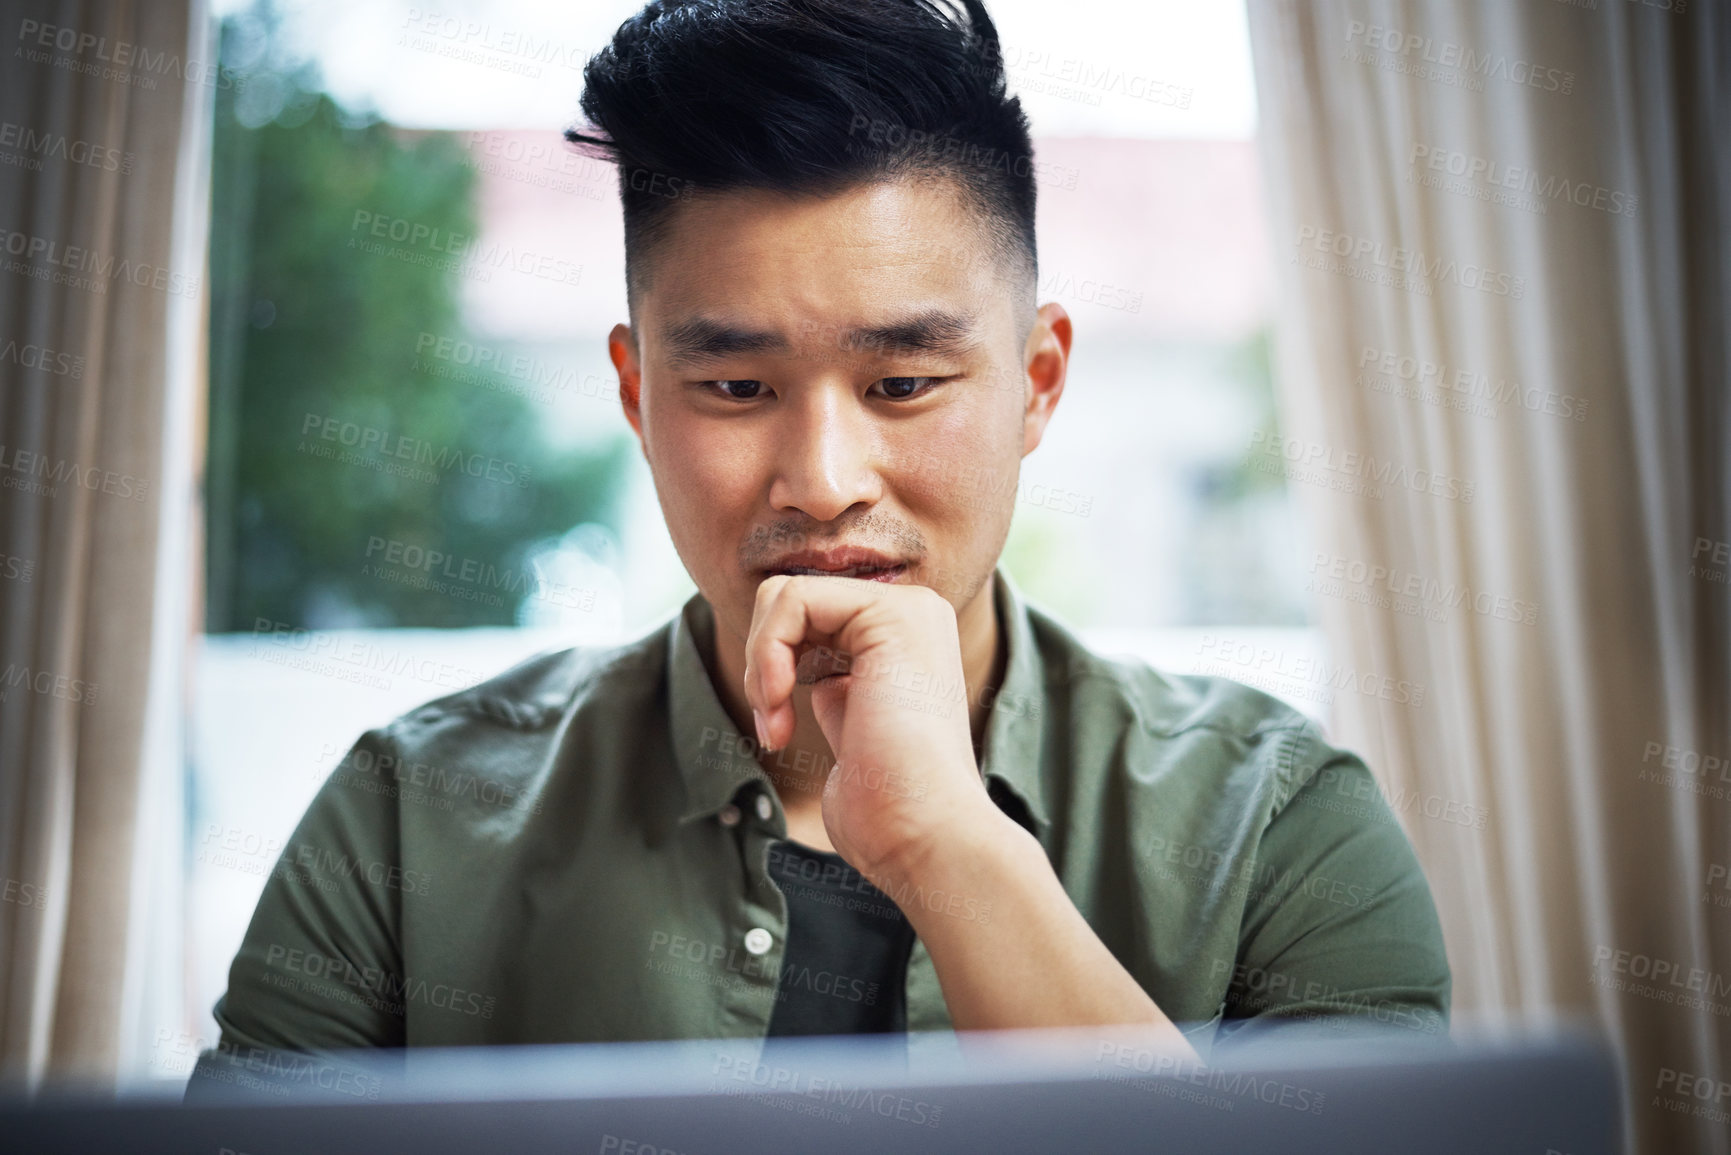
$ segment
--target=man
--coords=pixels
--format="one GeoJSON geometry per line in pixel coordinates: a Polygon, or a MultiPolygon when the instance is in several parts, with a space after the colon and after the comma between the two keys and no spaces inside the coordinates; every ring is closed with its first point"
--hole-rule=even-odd
{"type": "Polygon", "coordinates": [[[630,320],[609,334],[625,414],[650,465],[671,536],[699,591],[675,619],[635,643],[546,654],[365,735],[314,800],[265,890],[216,1011],[224,1052],[1128,1024],[1192,1060],[1249,1026],[1313,1019],[1445,1030],[1450,975],[1430,894],[1410,847],[1360,760],[1325,744],[1312,724],[1266,695],[1222,679],[1166,677],[1138,663],[1099,658],[1023,599],[996,566],[1010,524],[1019,460],[1037,447],[1065,387],[1072,323],[1058,304],[1035,307],[1034,178],[1026,118],[1006,90],[995,29],[977,1],[958,16],[919,0],[655,1],[588,64],[582,107],[594,130],[568,135],[620,165],[630,320]]]}

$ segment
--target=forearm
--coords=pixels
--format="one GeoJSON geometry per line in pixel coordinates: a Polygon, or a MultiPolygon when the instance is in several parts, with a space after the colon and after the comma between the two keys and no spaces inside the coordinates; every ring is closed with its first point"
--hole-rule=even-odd
{"type": "Polygon", "coordinates": [[[954,834],[880,884],[891,895],[940,894],[976,899],[963,909],[989,911],[989,918],[962,918],[950,912],[949,904],[904,903],[904,910],[931,955],[954,1027],[959,1030],[1146,1025],[1154,1045],[1168,1045],[1184,1058],[1198,1058],[1181,1033],[1102,942],[1071,901],[1035,837],[993,806],[988,818],[953,825],[954,834]]]}

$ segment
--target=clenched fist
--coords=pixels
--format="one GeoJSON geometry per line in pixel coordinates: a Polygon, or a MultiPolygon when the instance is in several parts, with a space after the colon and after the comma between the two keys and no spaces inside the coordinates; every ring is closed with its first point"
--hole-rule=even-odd
{"type": "Polygon", "coordinates": [[[753,710],[760,743],[773,751],[791,740],[795,726],[794,686],[811,683],[812,710],[836,760],[823,789],[822,815],[827,835],[842,857],[874,883],[919,862],[939,838],[959,825],[996,819],[998,812],[984,789],[974,753],[956,616],[953,606],[929,587],[837,576],[773,575],[760,584],[745,649],[744,693],[753,710]]]}

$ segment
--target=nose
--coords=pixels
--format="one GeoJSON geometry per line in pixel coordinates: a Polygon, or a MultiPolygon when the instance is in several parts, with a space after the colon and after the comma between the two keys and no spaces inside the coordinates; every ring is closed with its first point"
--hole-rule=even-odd
{"type": "Polygon", "coordinates": [[[799,391],[797,403],[784,407],[774,446],[776,465],[768,500],[776,511],[797,509],[822,523],[832,521],[857,504],[872,505],[882,497],[882,480],[873,464],[877,435],[864,400],[843,383],[818,385],[799,391]]]}

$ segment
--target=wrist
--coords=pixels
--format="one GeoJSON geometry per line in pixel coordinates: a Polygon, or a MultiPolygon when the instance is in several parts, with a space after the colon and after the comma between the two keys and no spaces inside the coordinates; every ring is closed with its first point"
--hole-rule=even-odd
{"type": "Polygon", "coordinates": [[[917,924],[920,914],[943,905],[937,898],[964,900],[970,909],[990,902],[990,889],[1014,876],[1032,852],[1046,866],[1044,853],[1035,837],[1003,812],[982,789],[976,801],[941,811],[949,817],[941,826],[901,842],[896,853],[862,873],[875,886],[898,901],[909,895],[926,896],[924,903],[902,903],[904,911],[917,924]]]}

